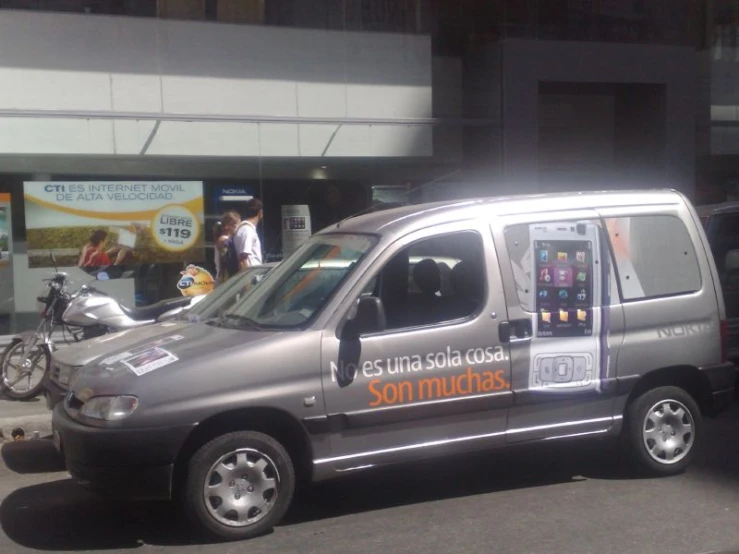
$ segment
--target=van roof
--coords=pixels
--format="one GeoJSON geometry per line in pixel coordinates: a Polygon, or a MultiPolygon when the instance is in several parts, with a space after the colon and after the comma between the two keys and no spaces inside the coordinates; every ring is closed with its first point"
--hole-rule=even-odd
{"type": "Polygon", "coordinates": [[[670,189],[598,191],[520,195],[481,198],[420,204],[388,209],[348,218],[341,222],[323,229],[319,233],[340,232],[371,233],[391,234],[404,228],[422,228],[444,222],[485,217],[547,212],[574,209],[639,206],[650,205],[672,205],[684,202],[682,195],[677,191],[670,189]]]}

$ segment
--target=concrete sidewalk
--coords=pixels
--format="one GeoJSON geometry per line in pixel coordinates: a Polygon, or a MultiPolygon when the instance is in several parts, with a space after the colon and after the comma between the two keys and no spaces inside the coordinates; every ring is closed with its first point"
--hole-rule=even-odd
{"type": "Polygon", "coordinates": [[[46,402],[43,396],[27,401],[12,401],[0,395],[0,432],[5,440],[10,440],[12,429],[22,428],[25,434],[25,440],[33,437],[34,432],[38,431],[41,438],[51,435],[51,412],[46,407],[46,402]]]}
{"type": "MultiPolygon", "coordinates": [[[[20,428],[24,430],[26,439],[32,438],[34,432],[38,431],[41,437],[51,435],[51,413],[46,407],[46,402],[43,395],[28,401],[14,401],[0,394],[0,443],[3,439],[10,440],[12,429],[20,428]]],[[[13,335],[0,335],[0,356],[7,345],[11,342],[13,335]]],[[[61,332],[55,332],[51,335],[58,348],[62,348],[67,345],[63,342],[63,336],[61,332]]]]}

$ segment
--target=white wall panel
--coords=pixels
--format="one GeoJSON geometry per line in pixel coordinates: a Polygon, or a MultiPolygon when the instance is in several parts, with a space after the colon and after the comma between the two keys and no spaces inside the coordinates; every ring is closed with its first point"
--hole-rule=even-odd
{"type": "MultiPolygon", "coordinates": [[[[426,36],[332,31],[69,14],[2,11],[0,18],[0,109],[105,111],[228,116],[276,116],[336,118],[429,118],[432,114],[430,37],[426,36]]],[[[322,154],[334,129],[293,125],[261,126],[261,145],[255,125],[240,123],[192,123],[163,121],[146,155],[203,156],[305,156],[322,154]]],[[[136,154],[141,150],[154,123],[42,119],[1,119],[0,154],[136,154]]],[[[391,125],[381,130],[358,126],[337,133],[326,155],[335,156],[428,156],[432,154],[431,127],[412,130],[391,125]]]]}

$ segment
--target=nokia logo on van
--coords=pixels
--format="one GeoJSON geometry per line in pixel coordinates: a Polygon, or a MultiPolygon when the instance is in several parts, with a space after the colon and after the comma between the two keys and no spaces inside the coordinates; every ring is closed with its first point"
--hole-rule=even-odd
{"type": "Polygon", "coordinates": [[[221,194],[227,195],[234,194],[245,195],[249,194],[246,189],[240,188],[230,188],[226,189],[221,189],[221,194]]]}
{"type": "Polygon", "coordinates": [[[686,324],[663,327],[657,330],[658,338],[669,338],[676,337],[693,336],[707,334],[713,331],[714,327],[714,323],[708,322],[710,323],[702,323],[686,324]]]}

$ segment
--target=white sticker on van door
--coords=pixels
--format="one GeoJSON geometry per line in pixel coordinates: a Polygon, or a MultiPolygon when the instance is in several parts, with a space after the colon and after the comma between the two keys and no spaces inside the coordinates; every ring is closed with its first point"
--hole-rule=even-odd
{"type": "Polygon", "coordinates": [[[603,315],[603,269],[606,264],[601,261],[600,228],[591,222],[562,222],[558,223],[532,224],[529,229],[531,260],[530,264],[533,285],[530,289],[530,302],[534,306],[533,335],[530,345],[530,365],[529,390],[600,390],[602,376],[600,369],[608,365],[607,327],[603,315]]]}
{"type": "Polygon", "coordinates": [[[121,361],[138,353],[143,352],[152,348],[162,346],[166,344],[184,339],[184,336],[180,335],[172,335],[149,342],[130,350],[108,357],[100,361],[98,365],[110,365],[121,361]]]}
{"type": "Polygon", "coordinates": [[[178,361],[178,358],[168,351],[158,347],[152,348],[134,356],[120,361],[138,376],[141,376],[155,370],[178,361]]]}

